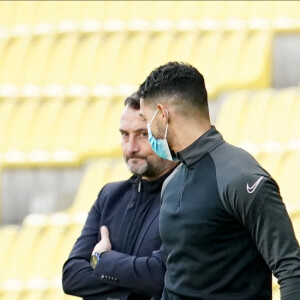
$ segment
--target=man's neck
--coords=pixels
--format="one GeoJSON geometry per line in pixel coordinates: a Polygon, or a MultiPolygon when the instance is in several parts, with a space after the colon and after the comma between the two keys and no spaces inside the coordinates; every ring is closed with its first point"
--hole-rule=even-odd
{"type": "Polygon", "coordinates": [[[172,135],[172,140],[169,142],[172,146],[173,151],[178,152],[182,151],[183,150],[189,146],[209,130],[211,129],[211,124],[209,120],[203,119],[201,120],[184,120],[184,122],[178,122],[174,123],[174,125],[172,129],[173,134],[172,135]]]}

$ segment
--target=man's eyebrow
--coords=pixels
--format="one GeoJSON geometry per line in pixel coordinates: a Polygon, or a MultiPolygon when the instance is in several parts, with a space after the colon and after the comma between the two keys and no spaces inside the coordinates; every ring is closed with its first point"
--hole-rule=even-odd
{"type": "Polygon", "coordinates": [[[135,133],[146,132],[147,132],[147,128],[141,128],[134,130],[135,133]]]}
{"type": "MultiPolygon", "coordinates": [[[[144,128],[140,128],[136,129],[133,131],[134,133],[147,132],[147,128],[143,127],[144,128]]],[[[118,130],[122,133],[127,133],[129,132],[121,128],[118,130]]]]}

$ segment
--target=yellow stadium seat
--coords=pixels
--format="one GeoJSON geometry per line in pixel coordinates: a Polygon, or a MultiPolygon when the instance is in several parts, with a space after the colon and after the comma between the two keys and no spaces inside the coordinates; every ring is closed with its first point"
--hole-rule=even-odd
{"type": "Polygon", "coordinates": [[[22,85],[23,76],[22,72],[24,69],[25,58],[31,42],[31,36],[23,36],[21,37],[17,37],[9,39],[5,46],[1,59],[0,78],[0,85],[22,85]]]}
{"type": "Polygon", "coordinates": [[[13,1],[11,2],[15,2],[15,6],[14,4],[13,8],[12,18],[13,24],[10,25],[28,25],[32,23],[34,19],[33,17],[35,12],[37,1],[13,1]]]}
{"type": "Polygon", "coordinates": [[[23,297],[19,300],[43,300],[45,296],[45,290],[41,288],[37,289],[30,289],[23,291],[22,295],[20,296],[23,297]]]}
{"type": "Polygon", "coordinates": [[[48,289],[45,293],[43,297],[43,300],[62,300],[67,299],[71,300],[73,297],[73,300],[75,300],[79,298],[77,297],[71,296],[65,297],[63,290],[58,288],[51,288],[53,289],[48,289]]]}
{"type": "MultiPolygon", "coordinates": [[[[24,64],[24,69],[22,73],[22,85],[27,86],[36,85],[40,86],[43,82],[43,78],[45,78],[46,67],[48,62],[50,58],[51,51],[53,51],[54,43],[55,39],[53,35],[43,35],[39,36],[33,37],[31,41],[29,46],[29,50],[27,53],[24,64]]],[[[48,1],[36,1],[42,3],[48,1]]],[[[52,2],[51,0],[47,2],[52,2]]]]}
{"type": "Polygon", "coordinates": [[[47,98],[42,100],[34,119],[31,128],[32,128],[29,140],[26,156],[27,162],[31,164],[36,164],[41,165],[46,163],[50,161],[50,154],[54,136],[57,132],[55,126],[57,122],[58,118],[62,111],[64,103],[62,99],[56,98],[47,98]]]}
{"type": "Polygon", "coordinates": [[[221,18],[222,12],[224,12],[224,1],[213,1],[215,2],[207,1],[178,1],[178,5],[177,12],[178,18],[182,19],[186,19],[188,18],[193,20],[212,19],[217,19],[221,18]]]}
{"type": "Polygon", "coordinates": [[[12,17],[15,7],[16,1],[0,1],[0,26],[6,28],[6,27],[10,27],[13,25],[13,21],[14,21],[12,17]]]}
{"type": "Polygon", "coordinates": [[[52,164],[62,164],[66,165],[71,164],[78,164],[80,161],[80,154],[76,150],[80,141],[78,138],[78,133],[81,128],[81,121],[85,112],[85,110],[88,105],[88,100],[83,97],[74,97],[66,100],[63,106],[60,111],[59,115],[57,119],[57,124],[53,125],[54,132],[51,144],[51,149],[52,153],[51,158],[52,164]]]}
{"type": "Polygon", "coordinates": [[[175,1],[158,1],[160,2],[154,1],[128,1],[130,6],[128,10],[129,12],[127,19],[136,19],[140,18],[145,19],[149,21],[158,20],[156,19],[165,20],[172,20],[176,15],[175,8],[176,10],[176,5],[175,1]]]}
{"type": "Polygon", "coordinates": [[[106,14],[105,15],[105,20],[112,20],[110,19],[117,20],[122,20],[126,19],[129,13],[130,8],[129,3],[130,5],[130,1],[111,1],[106,5],[105,10],[106,14]]]}
{"type": "Polygon", "coordinates": [[[235,93],[229,94],[227,98],[223,102],[218,114],[216,122],[216,127],[222,134],[226,141],[237,145],[241,138],[241,134],[240,132],[243,127],[245,117],[247,113],[247,109],[249,104],[249,91],[241,91],[235,93]]]}
{"type": "MultiPolygon", "coordinates": [[[[17,106],[17,100],[4,98],[5,99],[0,99],[0,152],[1,153],[5,150],[5,146],[7,142],[8,138],[9,126],[10,123],[15,110],[17,106]]],[[[0,157],[1,157],[3,156],[0,154],[0,157]]],[[[0,158],[0,161],[3,160],[0,158]]]]}
{"type": "Polygon", "coordinates": [[[117,62],[118,70],[117,72],[114,72],[114,79],[112,84],[116,85],[125,84],[136,85],[144,79],[139,77],[139,71],[144,58],[144,54],[148,47],[151,47],[149,43],[149,35],[145,32],[136,32],[132,33],[128,33],[121,47],[117,62]]]}
{"type": "Polygon", "coordinates": [[[299,243],[300,243],[300,212],[297,213],[291,218],[293,225],[296,237],[299,243]]]}
{"type": "Polygon", "coordinates": [[[61,280],[61,273],[62,267],[64,263],[67,259],[75,242],[80,235],[82,229],[86,219],[87,215],[88,214],[83,214],[79,216],[75,214],[76,215],[70,215],[69,218],[72,222],[67,228],[62,241],[57,246],[57,247],[54,258],[55,263],[50,266],[49,267],[49,274],[54,278],[61,280]],[[80,219],[76,222],[74,221],[75,217],[76,218],[80,219]]]}
{"type": "Polygon", "coordinates": [[[195,46],[198,36],[199,35],[192,31],[184,31],[180,32],[172,33],[173,37],[172,46],[169,50],[167,56],[167,61],[175,61],[190,62],[190,59],[192,55],[192,51],[195,46]]]}
{"type": "Polygon", "coordinates": [[[69,224],[64,224],[62,218],[56,222],[55,221],[47,225],[44,229],[42,235],[40,235],[36,245],[31,254],[30,259],[30,263],[28,266],[28,273],[31,277],[27,279],[34,278],[32,279],[39,278],[46,279],[50,280],[52,278],[57,277],[61,275],[61,271],[62,265],[58,264],[57,257],[60,254],[57,252],[59,247],[64,243],[64,235],[67,231],[67,227],[69,224]],[[47,259],[41,259],[46,252],[47,254],[47,259]]]}
{"type": "Polygon", "coordinates": [[[300,3],[297,1],[278,1],[274,2],[273,18],[293,18],[298,19],[299,17],[300,3]]]}
{"type": "Polygon", "coordinates": [[[31,148],[29,143],[30,137],[32,127],[31,126],[33,122],[36,115],[37,110],[40,104],[40,100],[27,98],[19,101],[14,111],[13,118],[11,118],[7,125],[8,130],[7,135],[7,139],[5,145],[5,156],[3,160],[5,164],[11,165],[18,164],[23,164],[25,160],[25,151],[31,148]]]}
{"type": "Polygon", "coordinates": [[[18,290],[10,289],[12,290],[2,289],[0,292],[0,300],[21,300],[23,295],[23,292],[17,289],[18,290]]]}
{"type": "MultiPolygon", "coordinates": [[[[289,88],[279,91],[275,92],[269,104],[269,108],[265,108],[267,112],[269,109],[268,115],[264,115],[265,122],[264,131],[264,140],[266,144],[274,141],[279,143],[284,144],[288,141],[289,136],[287,132],[290,128],[289,124],[292,120],[296,98],[296,90],[293,88],[289,88]]],[[[259,110],[263,110],[263,108],[259,106],[259,110]]]]}
{"type": "Polygon", "coordinates": [[[154,14],[150,14],[153,8],[153,2],[155,1],[125,1],[128,2],[127,12],[127,16],[123,15],[121,18],[124,20],[131,20],[138,19],[147,20],[147,21],[151,20],[156,17],[155,16],[154,14]]]}
{"type": "MultiPolygon", "coordinates": [[[[97,54],[102,53],[103,43],[103,34],[99,32],[95,33],[86,33],[81,36],[80,41],[76,47],[76,51],[74,51],[74,55],[72,58],[72,63],[70,71],[66,80],[66,84],[69,86],[76,85],[90,85],[94,81],[99,79],[95,77],[94,70],[94,66],[96,59],[97,54]]],[[[105,1],[92,1],[96,3],[105,1]]],[[[114,73],[117,73],[121,70],[119,70],[114,73]]]]}
{"type": "MultiPolygon", "coordinates": [[[[271,31],[251,31],[247,36],[247,42],[241,49],[243,56],[241,62],[236,70],[235,77],[236,82],[239,83],[239,86],[245,88],[265,88],[271,86],[271,52],[273,39],[273,35],[271,31]]],[[[231,59],[230,55],[228,55],[228,59],[231,59]]]]}
{"type": "Polygon", "coordinates": [[[4,62],[3,62],[5,51],[8,48],[9,40],[4,38],[1,38],[0,41],[0,66],[2,67],[4,62]]]}
{"type": "Polygon", "coordinates": [[[270,173],[271,176],[277,181],[278,178],[280,178],[280,174],[284,160],[284,156],[285,155],[280,152],[270,152],[266,153],[260,153],[257,158],[258,161],[265,170],[270,173]]]}
{"type": "Polygon", "coordinates": [[[83,3],[81,6],[81,20],[84,21],[91,20],[104,21],[106,17],[107,12],[107,8],[110,4],[110,2],[104,1],[83,1],[83,3]]]}
{"type": "Polygon", "coordinates": [[[204,76],[208,93],[213,96],[216,92],[216,88],[214,84],[215,69],[218,67],[215,62],[216,57],[218,49],[220,49],[223,33],[220,31],[205,31],[197,34],[197,37],[195,45],[192,50],[189,62],[196,67],[203,76],[204,76]]]}
{"type": "MultiPolygon", "coordinates": [[[[274,93],[272,89],[264,89],[251,92],[249,90],[249,96],[248,101],[244,112],[243,118],[243,122],[237,123],[234,125],[241,128],[239,139],[239,145],[246,148],[253,147],[255,148],[252,150],[260,151],[261,145],[265,139],[265,129],[268,125],[270,121],[270,111],[272,108],[272,98],[274,93]]],[[[235,130],[234,128],[231,130],[235,130]]]]}
{"type": "Polygon", "coordinates": [[[57,35],[53,43],[49,57],[47,60],[45,76],[42,81],[42,85],[64,85],[66,82],[71,68],[73,63],[71,59],[75,50],[79,40],[78,38],[78,34],[74,33],[65,34],[57,35]]]}
{"type": "Polygon", "coordinates": [[[35,24],[55,24],[57,21],[57,14],[59,7],[59,1],[35,1],[36,3],[36,8],[35,13],[32,17],[34,21],[35,24]]]}
{"type": "Polygon", "coordinates": [[[281,189],[281,193],[283,198],[283,200],[286,204],[287,208],[290,213],[294,213],[300,210],[300,197],[299,199],[300,191],[300,178],[299,174],[300,166],[300,151],[293,153],[287,155],[284,162],[280,173],[278,179],[279,185],[281,189]]]}
{"type": "Polygon", "coordinates": [[[96,144],[95,145],[97,149],[101,149],[101,153],[106,156],[113,157],[119,157],[122,155],[121,146],[121,136],[119,131],[120,125],[120,119],[123,109],[124,111],[124,106],[123,99],[116,98],[111,104],[108,109],[110,115],[106,115],[101,124],[101,128],[104,129],[105,127],[105,135],[104,140],[96,139],[96,144]]]}
{"type": "Polygon", "coordinates": [[[220,13],[220,18],[223,20],[230,19],[228,20],[237,19],[247,20],[252,17],[251,16],[252,7],[254,1],[225,1],[227,2],[221,1],[216,1],[219,3],[215,5],[217,5],[221,2],[225,3],[224,4],[222,8],[221,6],[222,11],[220,13]]]}
{"type": "Polygon", "coordinates": [[[18,226],[12,225],[8,225],[10,226],[5,226],[1,228],[0,229],[0,240],[3,241],[0,248],[0,265],[2,266],[0,270],[0,281],[2,281],[6,278],[7,272],[6,268],[4,267],[9,264],[8,257],[9,259],[9,254],[14,247],[15,249],[17,237],[20,229],[18,226]]]}
{"type": "Polygon", "coordinates": [[[92,163],[87,167],[80,185],[73,203],[67,211],[71,213],[86,212],[88,211],[95,201],[100,190],[103,186],[105,184],[109,181],[109,176],[111,169],[111,159],[100,159],[100,160],[92,163]]]}
{"type": "Polygon", "coordinates": [[[168,59],[168,54],[172,46],[173,36],[170,32],[153,32],[149,36],[146,48],[143,54],[141,63],[139,67],[139,73],[138,77],[140,82],[142,82],[154,68],[166,63],[168,59]]]}
{"type": "Polygon", "coordinates": [[[30,215],[24,219],[22,228],[17,237],[14,248],[11,249],[9,256],[4,267],[6,271],[6,279],[9,280],[13,279],[24,280],[28,279],[30,275],[29,268],[32,262],[30,259],[32,256],[34,251],[38,245],[39,239],[43,231],[44,221],[45,223],[45,217],[41,215],[30,215]],[[20,260],[14,258],[18,257],[20,252],[24,253],[22,255],[27,258],[20,260]]]}
{"type": "Polygon", "coordinates": [[[97,157],[105,155],[110,156],[120,155],[119,125],[121,113],[123,107],[120,101],[113,101],[101,98],[96,100],[92,100],[88,105],[87,109],[86,109],[81,123],[78,142],[78,152],[83,160],[89,158],[97,157]]]}
{"type": "Polygon", "coordinates": [[[289,140],[288,144],[288,148],[300,150],[300,129],[299,131],[300,125],[300,91],[298,88],[296,91],[296,98],[294,102],[294,104],[290,117],[288,125],[288,130],[286,130],[287,140],[289,140]]]}
{"type": "Polygon", "coordinates": [[[202,19],[201,15],[203,14],[203,9],[200,9],[199,5],[201,5],[199,2],[201,1],[173,1],[174,5],[175,5],[173,14],[174,16],[173,18],[177,20],[186,19],[202,19]]]}
{"type": "Polygon", "coordinates": [[[70,1],[62,0],[64,1],[59,1],[59,3],[57,7],[56,16],[56,22],[65,22],[69,21],[74,22],[79,22],[81,19],[81,10],[82,4],[86,1],[70,1]]]}
{"type": "Polygon", "coordinates": [[[251,0],[252,4],[249,10],[250,15],[252,19],[256,19],[269,20],[273,18],[274,14],[274,10],[275,6],[274,2],[264,1],[252,1],[251,0]]]}
{"type": "MultiPolygon", "coordinates": [[[[84,160],[93,157],[98,157],[102,155],[104,148],[108,146],[105,142],[106,142],[106,130],[110,130],[107,126],[106,120],[110,118],[110,114],[111,112],[110,107],[111,103],[110,99],[99,98],[93,100],[89,102],[83,116],[78,134],[78,139],[77,144],[76,151],[80,156],[82,160],[84,160]]],[[[114,121],[119,123],[119,119],[114,121]]]]}
{"type": "MultiPolygon", "coordinates": [[[[115,77],[119,69],[118,60],[121,55],[126,55],[125,49],[123,47],[125,42],[127,38],[127,34],[123,32],[115,32],[111,33],[107,33],[101,41],[101,45],[98,50],[94,62],[94,67],[92,71],[91,85],[93,86],[99,84],[106,84],[111,85],[116,84],[120,84],[120,82],[116,82],[115,77]]],[[[133,62],[135,67],[137,65],[133,62]]]]}
{"type": "Polygon", "coordinates": [[[244,50],[248,43],[248,36],[246,31],[229,31],[223,32],[219,47],[218,47],[214,57],[214,68],[211,67],[209,77],[213,85],[215,90],[218,92],[222,90],[238,88],[240,87],[236,79],[239,75],[239,67],[243,62],[245,58],[243,54],[244,50]]]}

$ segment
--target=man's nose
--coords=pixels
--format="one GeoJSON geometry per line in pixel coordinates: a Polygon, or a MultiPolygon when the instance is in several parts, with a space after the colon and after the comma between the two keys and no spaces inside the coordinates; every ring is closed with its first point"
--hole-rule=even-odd
{"type": "Polygon", "coordinates": [[[135,138],[134,137],[130,137],[128,143],[127,148],[128,146],[128,151],[131,153],[137,153],[139,150],[139,146],[135,138]]]}

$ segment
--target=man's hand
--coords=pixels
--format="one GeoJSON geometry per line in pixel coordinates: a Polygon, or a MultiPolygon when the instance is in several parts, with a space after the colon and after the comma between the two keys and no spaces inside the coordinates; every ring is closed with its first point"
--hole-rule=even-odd
{"type": "Polygon", "coordinates": [[[107,227],[105,226],[101,226],[100,231],[101,236],[101,240],[97,243],[93,250],[92,254],[96,253],[94,252],[102,253],[106,251],[108,251],[112,249],[109,237],[109,232],[107,227]]]}

